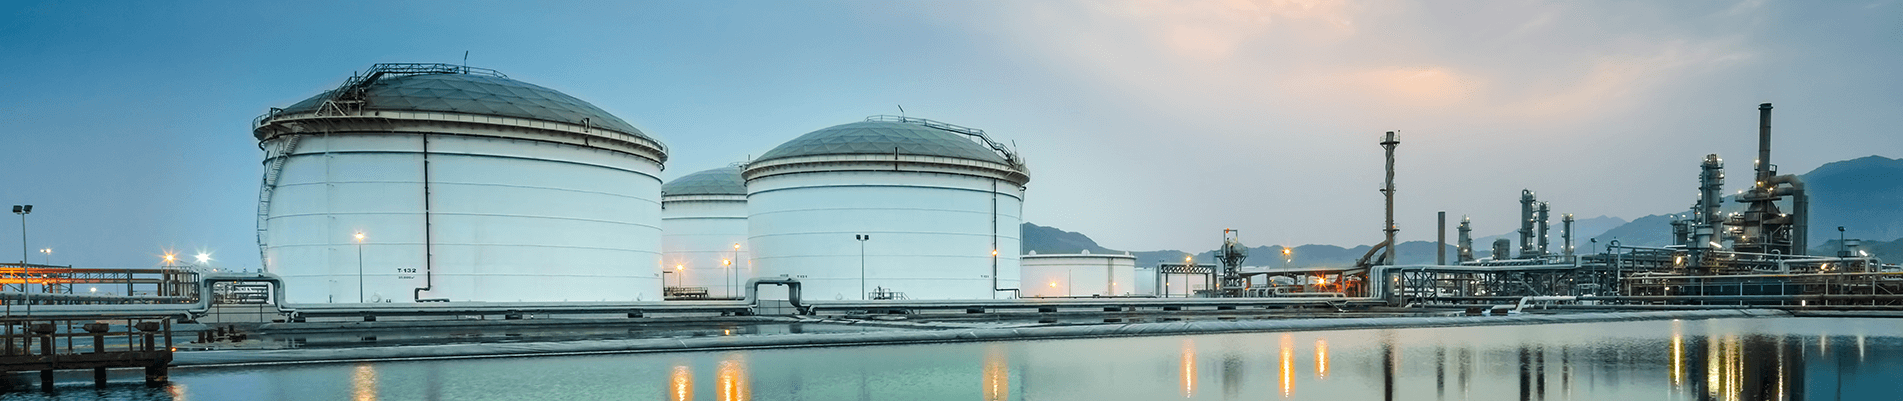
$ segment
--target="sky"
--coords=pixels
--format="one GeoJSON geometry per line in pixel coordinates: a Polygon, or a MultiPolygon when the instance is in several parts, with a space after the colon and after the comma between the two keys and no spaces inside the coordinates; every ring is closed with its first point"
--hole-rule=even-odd
{"type": "MultiPolygon", "coordinates": [[[[1726,156],[1729,177],[1748,177],[1756,150],[1757,104],[1775,103],[1773,161],[1785,173],[1802,173],[1828,162],[1873,155],[1903,158],[1903,75],[1903,4],[1898,1],[1718,1],[1468,2],[1050,0],[1042,1],[580,2],[5,2],[0,12],[0,204],[35,204],[25,224],[32,261],[91,267],[151,267],[165,250],[211,253],[217,267],[256,269],[255,221],[262,155],[248,128],[252,118],[335,87],[354,72],[388,62],[466,62],[585,99],[661,139],[669,149],[665,179],[745,160],[804,133],[878,114],[906,114],[984,129],[1024,154],[1031,170],[1025,220],[1084,233],[1115,250],[1212,249],[1231,227],[1250,245],[1370,244],[1381,240],[1383,154],[1376,137],[1397,130],[1397,220],[1401,240],[1432,240],[1436,211],[1471,216],[1477,236],[1514,230],[1520,189],[1532,189],[1558,213],[1631,218],[1684,210],[1695,200],[1697,165],[1706,153],[1726,156]]],[[[22,240],[14,222],[0,225],[0,256],[22,240]]]]}

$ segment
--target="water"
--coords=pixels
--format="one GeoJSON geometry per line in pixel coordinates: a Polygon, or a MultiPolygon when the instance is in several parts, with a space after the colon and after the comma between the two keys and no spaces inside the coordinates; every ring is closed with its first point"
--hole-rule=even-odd
{"type": "Polygon", "coordinates": [[[120,383],[100,392],[83,382],[63,383],[61,393],[13,392],[2,399],[271,399],[275,400],[398,399],[457,400],[524,399],[869,400],[1145,400],[1190,399],[1456,400],[1895,399],[1903,376],[1903,319],[1777,318],[1445,328],[1363,330],[765,350],[719,352],[424,361],[173,370],[173,383],[160,389],[120,383]]]}

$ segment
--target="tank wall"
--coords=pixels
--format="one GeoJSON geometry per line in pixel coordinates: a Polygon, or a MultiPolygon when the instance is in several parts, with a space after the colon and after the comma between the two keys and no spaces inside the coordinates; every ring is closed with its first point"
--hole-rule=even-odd
{"type": "MultiPolygon", "coordinates": [[[[434,244],[433,288],[421,297],[468,301],[659,300],[659,164],[602,150],[527,141],[437,135],[430,138],[430,192],[428,240],[434,244]]],[[[283,167],[267,221],[267,266],[286,280],[287,296],[292,303],[350,302],[365,301],[411,302],[413,289],[425,285],[425,233],[422,138],[419,134],[307,136],[283,167]],[[360,230],[367,237],[360,247],[351,236],[360,230]]]]}
{"type": "Polygon", "coordinates": [[[1149,296],[1157,294],[1156,287],[1161,284],[1157,279],[1156,270],[1153,265],[1145,267],[1138,267],[1134,269],[1135,283],[1134,282],[1135,291],[1135,295],[1149,296]]]}
{"type": "Polygon", "coordinates": [[[1024,297],[1097,296],[1121,296],[1136,295],[1134,259],[1115,257],[1033,257],[1021,259],[1021,273],[1024,297]]]}
{"type": "Polygon", "coordinates": [[[665,286],[704,287],[712,297],[744,297],[743,284],[752,275],[746,246],[748,229],[746,201],[679,201],[663,203],[662,267],[675,273],[664,274],[665,286]]]}
{"type": "Polygon", "coordinates": [[[749,242],[753,249],[754,266],[760,277],[794,276],[802,281],[802,296],[811,299],[864,299],[861,289],[861,243],[853,235],[866,234],[872,238],[864,243],[864,289],[884,287],[904,293],[909,299],[988,299],[1010,296],[992,292],[994,259],[999,288],[1018,288],[1021,214],[1023,191],[1012,183],[997,181],[995,197],[991,179],[947,174],[872,171],[807,173],[761,177],[748,183],[749,242]]]}

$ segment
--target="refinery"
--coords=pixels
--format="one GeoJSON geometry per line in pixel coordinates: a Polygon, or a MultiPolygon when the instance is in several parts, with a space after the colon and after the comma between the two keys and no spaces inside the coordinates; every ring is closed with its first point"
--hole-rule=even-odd
{"type": "Polygon", "coordinates": [[[256,240],[264,265],[260,272],[216,272],[168,257],[162,268],[104,269],[25,263],[5,263],[9,372],[37,372],[50,389],[54,370],[92,369],[103,383],[108,368],[142,368],[147,382],[165,381],[168,367],[569,353],[601,353],[1173,335],[1199,333],[1502,324],[1513,322],[1613,321],[1605,313],[1653,313],[1645,319],[1896,312],[1903,309],[1903,268],[1848,244],[1835,254],[1811,255],[1811,200],[1803,179],[1773,164],[1773,104],[1758,104],[1754,176],[1727,182],[1721,154],[1687,162],[1682,175],[1699,183],[1687,214],[1658,229],[1672,233],[1669,247],[1596,242],[1583,253],[1564,199],[1543,199],[1532,189],[1518,193],[1518,239],[1499,239],[1476,250],[1470,220],[1440,213],[1435,264],[1399,264],[1395,204],[1410,200],[1396,189],[1396,159],[1410,157],[1397,132],[1369,135],[1368,152],[1382,152],[1384,221],[1367,233],[1374,245],[1350,265],[1290,267],[1272,262],[1288,255],[1250,255],[1241,230],[1211,233],[1212,260],[1146,261],[1127,253],[1036,253],[1024,247],[1025,205],[1036,201],[1031,160],[1010,143],[1014,130],[977,128],[907,115],[878,115],[799,132],[760,134],[783,142],[757,157],[663,181],[671,150],[661,139],[582,99],[490,70],[455,64],[388,63],[349,76],[335,88],[261,114],[249,126],[264,157],[256,207],[256,240]],[[728,338],[703,334],[791,323],[824,327],[886,327],[889,332],[728,338]],[[652,328],[683,341],[565,342],[592,330],[627,333],[630,327],[652,328]],[[510,350],[465,346],[501,335],[551,344],[510,350]],[[58,360],[75,342],[112,358],[58,360]],[[1743,206],[1741,213],[1721,212],[1728,199],[1743,206]],[[1727,183],[1743,193],[1727,198],[1727,183]]]}

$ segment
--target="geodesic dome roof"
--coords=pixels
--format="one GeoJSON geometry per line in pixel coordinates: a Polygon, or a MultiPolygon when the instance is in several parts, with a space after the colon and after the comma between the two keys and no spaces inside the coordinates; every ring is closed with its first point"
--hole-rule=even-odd
{"type": "MultiPolygon", "coordinates": [[[[364,110],[417,111],[448,112],[533,119],[582,125],[584,118],[591,125],[656,140],[623,120],[587,102],[548,88],[499,76],[468,74],[444,74],[391,75],[371,82],[364,92],[364,110]]],[[[284,113],[314,112],[327,100],[332,99],[334,91],[329,91],[285,108],[284,113]]]]}
{"type": "Polygon", "coordinates": [[[1009,164],[1004,157],[987,147],[964,135],[945,131],[916,124],[884,121],[863,121],[829,127],[800,136],[765,153],[753,162],[802,156],[860,154],[893,154],[935,156],[1009,164]]]}
{"type": "Polygon", "coordinates": [[[742,169],[736,165],[697,172],[680,177],[666,183],[662,187],[663,196],[698,195],[747,195],[747,190],[741,175],[742,169]]]}

